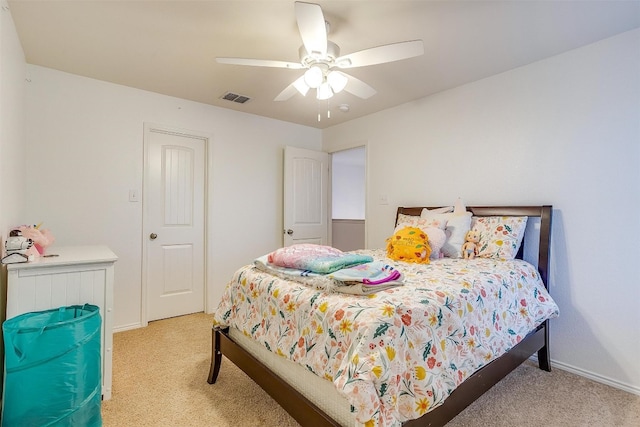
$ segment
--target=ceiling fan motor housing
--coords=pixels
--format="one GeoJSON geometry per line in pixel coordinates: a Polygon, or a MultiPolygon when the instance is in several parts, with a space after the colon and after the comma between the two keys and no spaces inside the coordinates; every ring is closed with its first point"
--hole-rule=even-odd
{"type": "Polygon", "coordinates": [[[319,63],[325,64],[330,68],[335,65],[335,60],[339,57],[340,49],[338,45],[330,41],[327,41],[327,50],[326,55],[323,56],[320,52],[314,52],[308,53],[304,45],[300,46],[299,51],[300,62],[307,68],[314,64],[319,63]]]}

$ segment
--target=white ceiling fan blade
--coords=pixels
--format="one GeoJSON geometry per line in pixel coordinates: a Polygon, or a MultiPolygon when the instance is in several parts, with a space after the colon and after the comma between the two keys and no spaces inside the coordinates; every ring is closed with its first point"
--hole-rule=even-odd
{"type": "Polygon", "coordinates": [[[282,61],[271,60],[255,59],[239,58],[219,57],[215,59],[219,63],[223,64],[240,65],[252,66],[271,67],[280,68],[297,69],[301,69],[305,67],[301,63],[297,63],[282,61]]]}
{"type": "Polygon", "coordinates": [[[306,95],[306,92],[308,92],[309,88],[304,81],[304,75],[296,80],[285,88],[273,101],[285,101],[289,99],[296,94],[299,93],[306,95]]]}
{"type": "Polygon", "coordinates": [[[419,56],[424,54],[423,40],[415,40],[380,46],[356,52],[342,56],[336,59],[336,66],[340,68],[352,68],[391,62],[414,57],[419,56]]]}
{"type": "Polygon", "coordinates": [[[363,99],[367,99],[376,94],[377,92],[375,89],[363,81],[345,73],[341,73],[348,77],[348,81],[344,89],[346,91],[358,97],[363,99]]]}
{"type": "Polygon", "coordinates": [[[327,36],[325,19],[320,5],[311,3],[299,2],[295,2],[295,13],[301,37],[306,50],[311,55],[317,55],[321,57],[326,56],[327,50],[327,36]]]}

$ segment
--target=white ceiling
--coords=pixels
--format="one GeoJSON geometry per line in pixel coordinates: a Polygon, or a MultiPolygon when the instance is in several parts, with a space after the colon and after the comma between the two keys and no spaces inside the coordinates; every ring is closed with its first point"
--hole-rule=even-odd
{"type": "Polygon", "coordinates": [[[330,99],[331,119],[326,119],[327,103],[317,101],[311,92],[306,98],[298,94],[286,102],[273,102],[274,97],[303,72],[296,70],[217,64],[216,56],[270,59],[297,62],[301,42],[295,18],[293,0],[173,1],[106,1],[14,0],[8,2],[28,63],[172,96],[319,128],[324,128],[502,72],[640,27],[640,1],[597,0],[581,1],[573,0],[551,1],[536,0],[468,1],[385,0],[381,1],[318,1],[332,30],[328,38],[340,46],[342,55],[371,47],[407,40],[423,39],[425,48],[424,56],[391,63],[350,69],[349,73],[374,87],[378,93],[365,101],[343,92],[330,99]],[[251,101],[241,105],[219,98],[229,91],[250,97],[251,101]],[[348,104],[351,110],[345,114],[336,108],[341,104],[348,104]],[[323,113],[322,121],[316,121],[319,110],[323,113]]]}

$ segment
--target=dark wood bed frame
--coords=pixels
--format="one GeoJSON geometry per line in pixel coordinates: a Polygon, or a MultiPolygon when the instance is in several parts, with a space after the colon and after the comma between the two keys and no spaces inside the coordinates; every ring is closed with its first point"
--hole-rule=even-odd
{"type": "MultiPolygon", "coordinates": [[[[508,374],[537,352],[539,368],[547,371],[551,371],[549,352],[549,321],[547,320],[508,352],[479,370],[467,379],[438,407],[417,419],[404,422],[402,427],[418,427],[443,426],[508,374]]],[[[259,385],[298,422],[304,426],[341,426],[337,422],[236,343],[228,334],[228,329],[212,328],[212,355],[208,383],[214,384],[219,373],[223,355],[241,369],[259,385]]],[[[552,206],[481,207],[466,207],[475,216],[517,216],[540,217],[538,256],[538,270],[545,285],[548,289],[548,280],[552,210],[552,206]]],[[[398,207],[396,222],[399,214],[414,215],[419,216],[424,207],[398,207]]],[[[522,258],[525,245],[523,241],[517,257],[522,258]]]]}

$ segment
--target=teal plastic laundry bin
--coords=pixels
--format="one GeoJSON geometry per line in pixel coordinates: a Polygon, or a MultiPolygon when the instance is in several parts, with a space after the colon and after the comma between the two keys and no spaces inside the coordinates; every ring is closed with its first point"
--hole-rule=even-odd
{"type": "Polygon", "coordinates": [[[23,314],[7,320],[3,324],[5,351],[5,381],[2,417],[2,427],[35,426],[97,427],[102,426],[101,407],[101,319],[98,306],[86,304],[23,314]]]}

